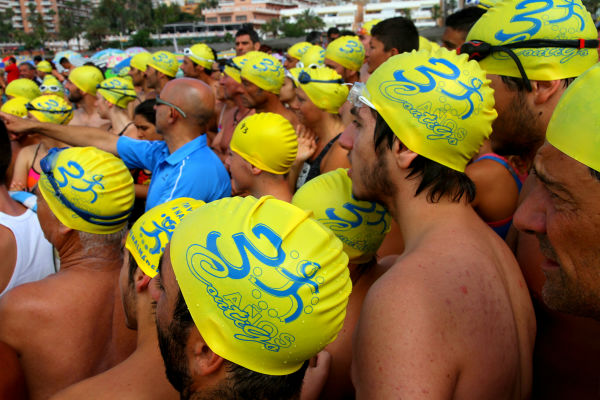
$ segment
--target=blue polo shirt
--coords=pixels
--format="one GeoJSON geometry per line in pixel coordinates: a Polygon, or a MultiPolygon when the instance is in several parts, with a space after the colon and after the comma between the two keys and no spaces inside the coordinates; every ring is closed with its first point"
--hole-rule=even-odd
{"type": "Polygon", "coordinates": [[[140,168],[152,171],[152,176],[146,202],[146,211],[155,206],[179,197],[189,197],[207,202],[231,196],[230,178],[223,164],[213,151],[206,145],[206,135],[201,135],[170,154],[165,141],[154,141],[138,140],[123,136],[118,139],[117,148],[119,156],[129,168],[140,168]]]}

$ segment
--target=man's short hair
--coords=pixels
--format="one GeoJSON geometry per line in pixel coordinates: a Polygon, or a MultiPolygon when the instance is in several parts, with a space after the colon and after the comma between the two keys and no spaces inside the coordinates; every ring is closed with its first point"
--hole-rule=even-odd
{"type": "Polygon", "coordinates": [[[16,64],[16,58],[13,56],[12,55],[9,59],[11,62],[16,64]]]}
{"type": "Polygon", "coordinates": [[[322,32],[318,31],[311,31],[306,37],[306,41],[312,44],[321,44],[322,40],[322,32]]]}
{"type": "MultiPolygon", "coordinates": [[[[256,372],[224,359],[224,365],[227,372],[227,376],[224,381],[211,393],[212,398],[225,400],[242,399],[294,399],[299,397],[305,372],[309,362],[307,360],[299,370],[287,375],[269,375],[256,372]]],[[[195,325],[188,308],[182,293],[179,292],[173,315],[173,323],[180,325],[178,331],[188,332],[189,336],[189,329],[193,329],[195,325]]],[[[187,334],[185,338],[178,338],[187,340],[187,334]]]]}
{"type": "Polygon", "coordinates": [[[394,48],[398,50],[399,53],[408,52],[419,48],[419,35],[417,29],[412,21],[404,17],[395,17],[380,22],[373,27],[371,31],[371,36],[382,42],[384,46],[384,51],[389,51],[394,48]]]}
{"type": "Polygon", "coordinates": [[[485,14],[486,10],[478,7],[468,7],[460,10],[452,14],[446,18],[445,25],[446,26],[458,31],[464,32],[465,36],[484,13],[485,14]]]}
{"type": "Polygon", "coordinates": [[[26,61],[27,62],[23,62],[18,65],[19,69],[20,68],[23,66],[27,66],[29,69],[34,70],[35,70],[35,68],[31,63],[26,61]]]}
{"type": "MultiPolygon", "coordinates": [[[[475,185],[466,174],[450,168],[418,154],[409,167],[410,170],[407,179],[416,179],[422,177],[415,193],[415,197],[427,189],[427,200],[432,203],[438,202],[441,198],[447,196],[452,202],[459,202],[465,196],[467,202],[471,203],[475,197],[475,185]]],[[[395,140],[399,140],[392,130],[380,114],[373,110],[374,115],[376,115],[376,122],[374,139],[376,154],[380,155],[386,144],[390,150],[395,140]]]]}
{"type": "Polygon", "coordinates": [[[59,64],[69,63],[70,61],[69,62],[68,58],[64,57],[61,57],[59,61],[59,64]]]}
{"type": "Polygon", "coordinates": [[[37,63],[41,61],[42,61],[42,57],[39,55],[34,56],[34,59],[33,59],[35,63],[37,63]]]}
{"type": "Polygon", "coordinates": [[[0,120],[0,185],[5,185],[7,181],[7,171],[10,165],[12,156],[11,144],[6,127],[3,121],[0,120]]]}
{"type": "Polygon", "coordinates": [[[251,40],[253,44],[259,42],[261,42],[257,33],[254,29],[247,27],[241,28],[243,29],[238,30],[235,36],[236,38],[243,35],[249,35],[250,39],[251,40]]]}
{"type": "Polygon", "coordinates": [[[340,34],[340,30],[336,27],[332,27],[328,29],[327,34],[328,37],[334,34],[340,34]]]}

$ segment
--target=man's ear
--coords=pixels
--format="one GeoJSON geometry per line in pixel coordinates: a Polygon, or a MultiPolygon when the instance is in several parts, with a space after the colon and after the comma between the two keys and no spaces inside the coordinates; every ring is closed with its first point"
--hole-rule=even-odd
{"type": "Polygon", "coordinates": [[[531,81],[533,98],[534,104],[538,105],[546,103],[551,98],[558,92],[562,89],[564,84],[563,80],[553,80],[551,81],[531,81]]]}
{"type": "Polygon", "coordinates": [[[148,286],[152,278],[151,278],[147,275],[138,267],[135,272],[134,277],[134,283],[136,292],[139,293],[144,291],[148,289],[148,286]]]}
{"type": "Polygon", "coordinates": [[[252,165],[251,166],[251,171],[252,175],[258,176],[259,175],[264,171],[252,165]]]}
{"type": "Polygon", "coordinates": [[[391,48],[389,52],[391,57],[392,56],[399,54],[399,52],[397,48],[392,48],[392,50],[391,48]]]}
{"type": "Polygon", "coordinates": [[[197,375],[206,376],[216,374],[223,368],[223,363],[224,359],[212,351],[198,331],[194,326],[190,330],[190,334],[188,338],[188,348],[192,352],[191,357],[187,357],[191,361],[190,370],[194,371],[197,375]]]}
{"type": "Polygon", "coordinates": [[[410,166],[412,162],[418,155],[418,154],[410,150],[405,146],[398,139],[394,139],[394,142],[392,146],[391,153],[394,160],[397,166],[402,169],[406,169],[410,166]]]}

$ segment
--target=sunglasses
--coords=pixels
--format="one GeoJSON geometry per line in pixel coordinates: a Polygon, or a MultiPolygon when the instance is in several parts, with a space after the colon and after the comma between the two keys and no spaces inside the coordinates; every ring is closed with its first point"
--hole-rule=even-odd
{"type": "Polygon", "coordinates": [[[327,80],[319,80],[311,78],[311,76],[305,71],[301,71],[299,75],[298,76],[298,82],[302,84],[307,84],[311,82],[318,83],[329,83],[344,84],[344,83],[343,79],[327,80]]]}
{"type": "Polygon", "coordinates": [[[40,86],[40,91],[43,92],[60,92],[62,88],[60,86],[54,85],[49,86],[43,85],[40,86]]]}
{"type": "MultiPolygon", "coordinates": [[[[133,207],[133,205],[129,210],[110,216],[100,216],[92,214],[76,206],[67,199],[62,193],[52,171],[56,159],[59,153],[66,148],[52,148],[49,151],[47,156],[40,160],[40,165],[43,172],[47,178],[54,191],[54,193],[64,205],[84,220],[96,225],[109,226],[119,225],[127,221],[133,207]]],[[[100,185],[101,175],[95,175],[93,178],[93,185],[100,185]]],[[[76,191],[78,189],[73,187],[76,191]]]]}
{"type": "Polygon", "coordinates": [[[155,100],[157,105],[161,104],[172,108],[179,112],[182,116],[183,118],[187,118],[187,114],[179,107],[171,103],[160,98],[158,97],[160,96],[156,96],[155,100]]]}
{"type": "Polygon", "coordinates": [[[351,103],[354,107],[360,108],[366,105],[367,106],[374,110],[376,110],[375,106],[369,101],[365,95],[368,95],[368,92],[366,88],[366,84],[362,82],[356,82],[352,87],[349,92],[347,99],[347,101],[351,103]]]}
{"type": "Polygon", "coordinates": [[[577,49],[592,48],[598,48],[600,42],[596,39],[586,40],[585,39],[573,40],[533,39],[501,45],[494,45],[481,41],[476,41],[465,42],[457,51],[458,54],[467,54],[470,60],[480,61],[494,53],[505,53],[515,62],[523,80],[527,91],[532,91],[532,87],[523,66],[521,62],[513,50],[525,48],[573,48],[577,49]]]}

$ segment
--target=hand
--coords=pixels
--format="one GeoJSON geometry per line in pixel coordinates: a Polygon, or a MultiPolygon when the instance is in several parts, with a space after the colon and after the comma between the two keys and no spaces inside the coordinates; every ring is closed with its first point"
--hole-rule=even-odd
{"type": "Polygon", "coordinates": [[[35,131],[36,122],[28,119],[16,117],[16,116],[2,112],[0,112],[0,119],[5,123],[7,130],[11,133],[15,134],[16,136],[20,136],[27,133],[35,131]]]}
{"type": "Polygon", "coordinates": [[[304,126],[304,125],[299,124],[296,129],[298,142],[298,150],[296,160],[297,163],[302,163],[309,159],[315,152],[317,147],[316,143],[315,134],[304,126]]]}
{"type": "Polygon", "coordinates": [[[330,354],[325,350],[320,352],[309,361],[309,365],[304,376],[300,399],[303,400],[311,400],[319,398],[323,388],[329,376],[329,372],[332,358],[330,354]]]}

